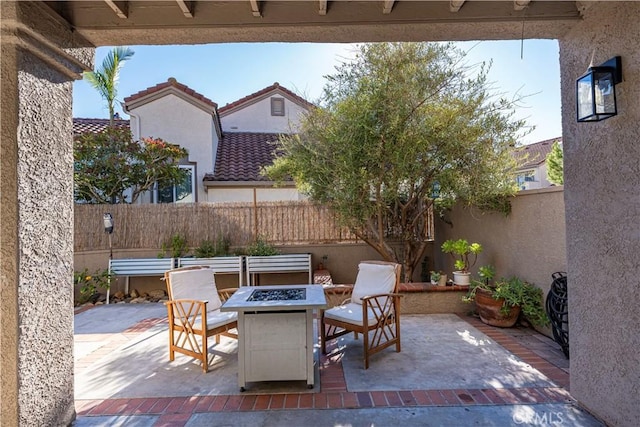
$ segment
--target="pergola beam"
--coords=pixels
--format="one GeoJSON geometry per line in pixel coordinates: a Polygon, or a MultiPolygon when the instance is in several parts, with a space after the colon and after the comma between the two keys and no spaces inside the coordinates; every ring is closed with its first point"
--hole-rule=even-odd
{"type": "Polygon", "coordinates": [[[176,1],[181,10],[183,14],[186,18],[193,18],[193,1],[177,0],[176,1]]]}
{"type": "Polygon", "coordinates": [[[529,5],[530,1],[531,0],[514,0],[514,10],[519,11],[523,10],[529,5]]]}
{"type": "Polygon", "coordinates": [[[126,1],[122,1],[104,0],[107,5],[114,11],[119,18],[126,19],[128,18],[128,6],[126,1]]]}
{"type": "Polygon", "coordinates": [[[256,0],[250,0],[250,2],[252,13],[254,17],[262,17],[261,11],[260,8],[260,2],[256,0]]]}
{"type": "Polygon", "coordinates": [[[450,0],[449,9],[450,7],[450,12],[456,13],[457,12],[458,12],[465,2],[465,0],[450,0]]]}
{"type": "Polygon", "coordinates": [[[385,0],[384,3],[383,10],[383,14],[390,14],[393,8],[395,1],[396,0],[385,0]]]}

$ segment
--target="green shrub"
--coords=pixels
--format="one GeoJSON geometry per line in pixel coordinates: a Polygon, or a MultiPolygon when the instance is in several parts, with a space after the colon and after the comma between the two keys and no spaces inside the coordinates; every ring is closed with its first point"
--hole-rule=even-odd
{"type": "Polygon", "coordinates": [[[80,294],[77,303],[79,304],[83,304],[93,299],[96,294],[98,288],[108,289],[110,285],[109,271],[107,269],[97,270],[92,274],[86,268],[79,272],[74,272],[74,285],[79,286],[80,288],[80,294]]]}
{"type": "Polygon", "coordinates": [[[203,240],[198,248],[194,249],[194,255],[199,258],[209,258],[219,256],[228,256],[231,254],[230,249],[230,242],[228,238],[224,237],[219,237],[214,244],[208,240],[203,240]]]}
{"type": "Polygon", "coordinates": [[[165,257],[167,252],[170,251],[171,257],[176,258],[182,257],[188,253],[187,242],[185,237],[179,234],[176,234],[171,237],[170,241],[162,244],[162,251],[158,254],[158,258],[162,258],[165,257]]]}
{"type": "Polygon", "coordinates": [[[281,253],[273,246],[268,243],[262,238],[257,238],[256,242],[246,248],[246,255],[253,256],[266,256],[277,255],[281,253]]]}

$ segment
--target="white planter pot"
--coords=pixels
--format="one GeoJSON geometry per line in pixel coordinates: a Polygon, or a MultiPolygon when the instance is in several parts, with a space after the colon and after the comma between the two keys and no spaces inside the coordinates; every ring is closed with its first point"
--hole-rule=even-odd
{"type": "Polygon", "coordinates": [[[458,271],[454,271],[453,274],[453,280],[455,285],[464,286],[469,286],[470,284],[470,280],[471,274],[469,273],[465,273],[458,271]]]}

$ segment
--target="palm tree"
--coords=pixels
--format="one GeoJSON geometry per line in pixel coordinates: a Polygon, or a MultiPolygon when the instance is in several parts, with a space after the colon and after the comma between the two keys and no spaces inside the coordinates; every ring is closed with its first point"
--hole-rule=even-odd
{"type": "Polygon", "coordinates": [[[102,98],[106,100],[109,111],[110,126],[114,125],[114,104],[117,94],[116,86],[118,81],[120,68],[124,65],[123,63],[134,55],[134,51],[127,47],[115,47],[104,59],[101,68],[95,71],[85,72],[83,74],[84,79],[88,81],[100,94],[102,98]]]}

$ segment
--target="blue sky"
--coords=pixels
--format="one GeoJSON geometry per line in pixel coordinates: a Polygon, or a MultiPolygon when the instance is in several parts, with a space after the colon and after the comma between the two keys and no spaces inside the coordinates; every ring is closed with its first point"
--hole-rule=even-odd
{"type": "MultiPolygon", "coordinates": [[[[241,43],[229,44],[155,46],[130,46],[136,53],[122,68],[118,88],[118,100],[173,77],[222,106],[277,82],[313,102],[319,97],[325,82],[324,76],[334,73],[336,66],[350,57],[353,47],[347,44],[276,43],[241,43]]],[[[525,40],[521,60],[521,41],[459,42],[458,46],[468,52],[468,64],[493,60],[489,76],[496,91],[509,98],[517,94],[526,95],[516,113],[516,117],[523,118],[537,129],[523,139],[521,143],[530,143],[561,136],[559,56],[558,42],[551,40],[525,40]]],[[[105,104],[97,92],[84,81],[76,81],[73,90],[73,117],[94,118],[108,118],[108,112],[105,104]]],[[[96,53],[96,64],[100,65],[110,47],[100,47],[96,53]]],[[[117,107],[124,119],[128,117],[117,107]]]]}

